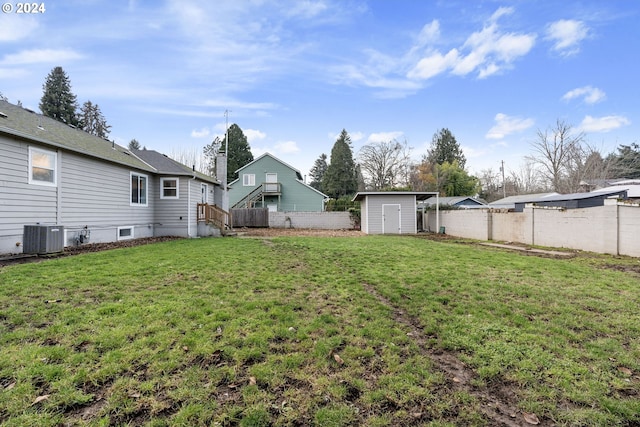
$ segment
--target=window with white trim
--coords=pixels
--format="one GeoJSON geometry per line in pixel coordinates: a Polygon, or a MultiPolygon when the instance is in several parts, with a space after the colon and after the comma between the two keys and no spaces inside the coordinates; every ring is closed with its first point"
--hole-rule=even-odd
{"type": "Polygon", "coordinates": [[[33,184],[53,186],[57,186],[57,153],[52,151],[45,150],[33,147],[29,147],[29,183],[33,184]]]}
{"type": "Polygon", "coordinates": [[[133,239],[134,237],[134,228],[133,226],[129,226],[127,227],[118,227],[117,230],[117,240],[122,240],[133,239]]]}
{"type": "Polygon", "coordinates": [[[255,174],[243,174],[243,186],[255,186],[255,174]]]}
{"type": "Polygon", "coordinates": [[[147,206],[147,188],[148,176],[131,172],[131,190],[130,192],[131,196],[130,200],[130,204],[133,205],[147,206]]]}
{"type": "Polygon", "coordinates": [[[161,178],[160,183],[160,199],[179,199],[179,178],[161,178]]]}

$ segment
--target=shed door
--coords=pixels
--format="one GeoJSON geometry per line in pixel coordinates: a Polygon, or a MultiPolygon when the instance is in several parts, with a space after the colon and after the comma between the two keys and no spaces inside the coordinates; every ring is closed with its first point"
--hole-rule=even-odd
{"type": "Polygon", "coordinates": [[[400,208],[401,208],[399,204],[382,204],[383,214],[383,224],[382,230],[383,234],[400,234],[401,230],[400,215],[400,208]]]}

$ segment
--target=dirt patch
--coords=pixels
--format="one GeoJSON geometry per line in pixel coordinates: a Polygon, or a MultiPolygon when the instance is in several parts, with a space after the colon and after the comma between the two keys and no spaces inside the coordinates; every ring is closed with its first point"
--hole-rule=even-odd
{"type": "Polygon", "coordinates": [[[474,385],[472,381],[476,376],[475,372],[456,357],[455,353],[430,348],[428,343],[429,337],[424,333],[419,320],[408,315],[376,291],[374,287],[368,284],[364,284],[365,289],[383,304],[393,309],[393,316],[395,321],[410,328],[411,332],[407,334],[433,362],[435,367],[444,373],[452,390],[463,390],[474,396],[480,403],[480,408],[484,415],[489,419],[490,425],[496,425],[514,427],[535,424],[543,426],[554,424],[540,419],[536,424],[529,421],[535,415],[522,412],[517,407],[517,391],[514,386],[507,384],[493,384],[483,387],[474,385]]]}
{"type": "Polygon", "coordinates": [[[323,229],[286,228],[240,228],[235,230],[239,237],[279,237],[298,236],[321,237],[360,237],[366,235],[362,231],[350,229],[327,230],[323,229]]]}

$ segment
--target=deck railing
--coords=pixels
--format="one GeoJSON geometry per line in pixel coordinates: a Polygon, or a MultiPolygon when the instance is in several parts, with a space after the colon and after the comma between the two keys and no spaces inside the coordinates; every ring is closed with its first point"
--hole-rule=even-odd
{"type": "Polygon", "coordinates": [[[211,205],[204,203],[197,203],[197,222],[204,222],[212,224],[221,230],[231,229],[231,214],[228,212],[215,205],[211,205]]]}

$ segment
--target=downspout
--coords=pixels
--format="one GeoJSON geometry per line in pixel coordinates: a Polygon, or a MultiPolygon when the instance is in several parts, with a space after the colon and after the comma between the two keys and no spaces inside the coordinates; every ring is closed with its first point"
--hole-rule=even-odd
{"type": "Polygon", "coordinates": [[[439,218],[439,191],[436,195],[436,233],[440,233],[440,229],[439,222],[440,224],[439,218]]]}
{"type": "Polygon", "coordinates": [[[62,151],[58,149],[57,152],[57,158],[56,173],[57,175],[56,180],[57,184],[56,189],[56,224],[60,225],[63,219],[62,216],[62,175],[61,171],[62,165],[62,151]]]}
{"type": "MultiPolygon", "coordinates": [[[[194,172],[194,176],[189,180],[188,181],[188,207],[187,222],[188,220],[187,229],[187,233],[189,238],[193,237],[192,236],[191,226],[192,222],[192,216],[191,195],[191,182],[195,180],[196,176],[194,172]]],[[[194,171],[195,172],[195,164],[193,168],[194,171]]]]}

